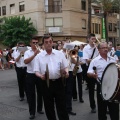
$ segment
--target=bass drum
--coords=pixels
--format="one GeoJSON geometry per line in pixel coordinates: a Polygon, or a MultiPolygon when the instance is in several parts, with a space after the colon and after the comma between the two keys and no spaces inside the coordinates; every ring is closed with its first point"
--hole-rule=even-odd
{"type": "Polygon", "coordinates": [[[120,83],[119,79],[120,73],[115,63],[111,63],[109,64],[108,64],[103,73],[101,80],[102,81],[101,86],[101,93],[103,100],[113,101],[118,102],[120,101],[120,83]]]}

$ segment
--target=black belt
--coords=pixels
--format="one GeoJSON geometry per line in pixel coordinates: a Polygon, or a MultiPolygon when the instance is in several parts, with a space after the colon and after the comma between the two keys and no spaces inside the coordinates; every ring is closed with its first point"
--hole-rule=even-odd
{"type": "Polygon", "coordinates": [[[16,68],[22,69],[26,69],[28,67],[18,67],[16,68]]]}
{"type": "Polygon", "coordinates": [[[57,78],[59,79],[49,79],[49,81],[54,81],[52,82],[56,81],[61,80],[61,78],[57,78]]]}

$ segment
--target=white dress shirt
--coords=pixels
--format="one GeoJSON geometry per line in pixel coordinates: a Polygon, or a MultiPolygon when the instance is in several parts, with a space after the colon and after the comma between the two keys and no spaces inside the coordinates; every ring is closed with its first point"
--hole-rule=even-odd
{"type": "MultiPolygon", "coordinates": [[[[93,51],[95,47],[91,47],[89,44],[87,45],[83,48],[83,59],[91,59],[91,57],[93,53],[93,51]]],[[[99,52],[97,48],[96,48],[92,59],[98,56],[99,54],[99,52]]],[[[87,63],[86,61],[86,65],[89,65],[87,63]]]]}
{"type": "MultiPolygon", "coordinates": [[[[35,73],[33,69],[34,69],[35,57],[30,63],[26,64],[27,66],[27,73],[35,73]]],[[[33,54],[34,56],[34,52],[31,48],[30,50],[27,50],[24,54],[24,60],[32,56],[33,54]]]]}
{"type": "Polygon", "coordinates": [[[63,69],[68,67],[67,61],[63,53],[57,50],[53,49],[52,48],[52,53],[50,55],[48,54],[47,53],[45,50],[36,56],[35,60],[34,71],[36,72],[40,72],[40,74],[44,75],[46,70],[46,64],[48,64],[49,74],[49,79],[57,79],[61,77],[60,68],[63,69]]]}
{"type": "MultiPolygon", "coordinates": [[[[24,57],[21,56],[18,62],[16,62],[16,66],[19,67],[26,67],[26,64],[24,62],[24,57]]],[[[13,56],[14,58],[15,61],[16,59],[20,54],[20,52],[17,50],[14,54],[13,56]]]]}
{"type": "Polygon", "coordinates": [[[100,78],[101,79],[103,72],[108,64],[111,63],[115,63],[116,62],[114,58],[109,56],[107,57],[107,61],[104,59],[99,55],[98,57],[94,58],[91,62],[89,67],[87,73],[94,73],[93,67],[94,67],[95,65],[98,76],[98,78],[100,78]]]}

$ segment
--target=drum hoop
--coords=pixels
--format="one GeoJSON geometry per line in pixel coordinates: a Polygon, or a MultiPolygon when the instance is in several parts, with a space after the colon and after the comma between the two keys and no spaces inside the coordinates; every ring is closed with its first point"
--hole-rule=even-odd
{"type": "Polygon", "coordinates": [[[116,97],[116,96],[118,93],[120,86],[120,81],[118,79],[118,82],[115,92],[111,98],[109,99],[112,100],[116,97]]]}
{"type": "Polygon", "coordinates": [[[101,83],[103,80],[103,78],[106,71],[110,65],[114,64],[116,63],[111,63],[109,64],[108,64],[104,70],[101,78],[101,83]]]}
{"type": "MultiPolygon", "coordinates": [[[[110,63],[109,63],[104,70],[101,78],[101,83],[102,83],[104,75],[106,71],[110,65],[115,64],[114,62],[110,63]]],[[[105,100],[102,94],[102,89],[101,90],[101,95],[103,100],[105,100]]],[[[101,87],[102,88],[102,84],[101,87]]],[[[113,100],[113,97],[112,98],[113,100]]],[[[111,101],[111,98],[110,99],[111,101]]],[[[106,99],[106,101],[107,101],[107,100],[106,99]]]]}

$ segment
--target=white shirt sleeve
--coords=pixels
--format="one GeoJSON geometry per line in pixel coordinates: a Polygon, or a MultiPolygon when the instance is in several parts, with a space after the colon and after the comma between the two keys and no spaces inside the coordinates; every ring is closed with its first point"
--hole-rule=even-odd
{"type": "Polygon", "coordinates": [[[40,72],[40,61],[39,56],[38,54],[35,58],[34,67],[34,72],[40,72]]]}

